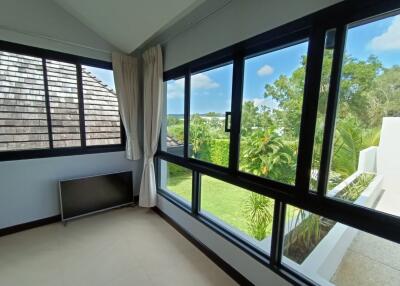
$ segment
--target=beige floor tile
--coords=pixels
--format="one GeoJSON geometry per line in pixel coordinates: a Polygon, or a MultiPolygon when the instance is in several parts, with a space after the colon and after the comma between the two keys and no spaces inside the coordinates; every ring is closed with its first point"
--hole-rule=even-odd
{"type": "Polygon", "coordinates": [[[0,238],[0,285],[14,286],[55,285],[94,286],[163,285],[188,285],[192,286],[201,285],[237,285],[234,281],[187,240],[161,218],[151,210],[136,208],[125,208],[69,222],[65,228],[62,224],[54,224],[0,238]]]}

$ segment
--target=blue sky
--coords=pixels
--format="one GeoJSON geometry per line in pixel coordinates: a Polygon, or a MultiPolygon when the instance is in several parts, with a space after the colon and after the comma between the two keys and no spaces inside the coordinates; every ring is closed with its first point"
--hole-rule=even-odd
{"type": "Polygon", "coordinates": [[[101,81],[105,84],[107,85],[114,90],[115,90],[114,80],[113,75],[113,71],[111,70],[104,69],[87,66],[83,66],[83,68],[87,70],[95,76],[101,81]]]}
{"type": "MultiPolygon", "coordinates": [[[[246,59],[245,64],[244,93],[244,100],[253,100],[257,105],[266,104],[271,106],[273,102],[264,98],[264,88],[266,84],[272,83],[281,75],[289,75],[300,66],[302,56],[307,54],[308,43],[306,42],[273,52],[255,57],[246,59]]],[[[349,29],[346,42],[346,52],[356,58],[361,59],[367,59],[370,54],[377,55],[385,67],[390,67],[396,64],[400,64],[400,16],[395,16],[349,29]]],[[[194,75],[191,79],[191,113],[206,113],[211,111],[221,113],[230,111],[232,78],[232,64],[194,75]]],[[[168,114],[183,114],[183,95],[184,81],[182,80],[167,82],[167,106],[168,114]]]]}

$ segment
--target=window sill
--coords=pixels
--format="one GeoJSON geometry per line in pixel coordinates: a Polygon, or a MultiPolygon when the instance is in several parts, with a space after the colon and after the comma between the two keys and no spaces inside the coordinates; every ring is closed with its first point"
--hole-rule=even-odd
{"type": "Polygon", "coordinates": [[[125,151],[125,145],[111,145],[109,146],[103,146],[79,147],[64,148],[50,149],[34,150],[14,151],[10,151],[0,152],[0,162],[5,161],[10,161],[32,159],[67,156],[81,155],[112,152],[125,151]]]}

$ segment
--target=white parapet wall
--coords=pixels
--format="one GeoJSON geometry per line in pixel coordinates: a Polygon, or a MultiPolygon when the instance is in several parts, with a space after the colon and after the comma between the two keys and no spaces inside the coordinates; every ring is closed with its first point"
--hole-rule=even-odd
{"type": "Polygon", "coordinates": [[[380,139],[379,147],[377,155],[377,171],[378,175],[382,175],[384,177],[383,188],[387,190],[392,190],[398,188],[399,183],[400,165],[400,117],[384,117],[383,120],[380,139]]]}
{"type": "Polygon", "coordinates": [[[358,165],[358,172],[363,173],[377,173],[377,157],[378,147],[376,146],[372,146],[370,147],[365,149],[361,151],[360,150],[358,165]]]}

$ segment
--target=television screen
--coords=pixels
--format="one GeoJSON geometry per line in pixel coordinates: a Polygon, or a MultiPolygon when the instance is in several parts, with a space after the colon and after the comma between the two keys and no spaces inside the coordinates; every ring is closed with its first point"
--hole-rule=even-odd
{"type": "Polygon", "coordinates": [[[118,173],[61,181],[59,182],[60,186],[60,196],[62,219],[65,220],[75,217],[94,212],[126,204],[133,203],[132,172],[124,172],[122,173],[118,173]]]}

